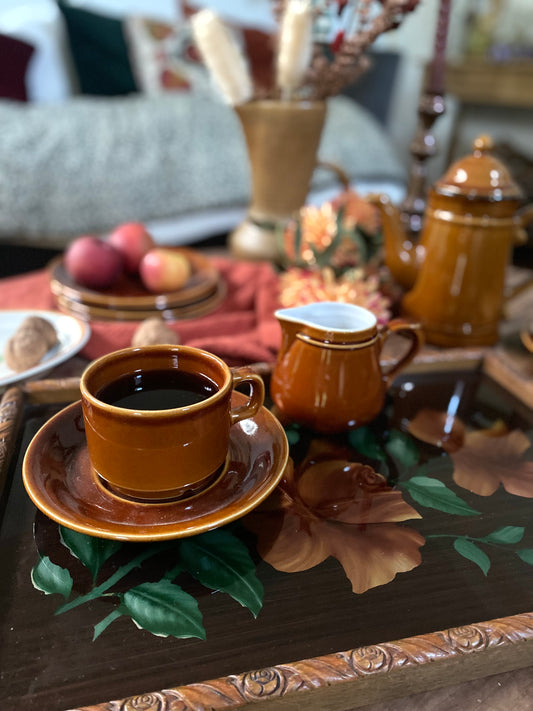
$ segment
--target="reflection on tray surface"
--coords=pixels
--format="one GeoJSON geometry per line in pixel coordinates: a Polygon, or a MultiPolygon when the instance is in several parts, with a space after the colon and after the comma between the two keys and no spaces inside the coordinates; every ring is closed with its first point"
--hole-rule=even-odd
{"type": "Polygon", "coordinates": [[[257,616],[262,608],[264,562],[286,575],[309,570],[329,559],[335,559],[346,576],[344,586],[359,595],[394,581],[437,556],[456,556],[465,566],[478,571],[477,582],[489,581],[493,560],[511,562],[516,575],[533,564],[533,527],[519,502],[533,497],[533,431],[529,413],[490,381],[470,375],[404,377],[393,389],[382,414],[370,425],[343,435],[319,436],[294,424],[286,429],[291,446],[291,459],[280,484],[270,497],[239,523],[184,540],[141,545],[100,540],[61,527],[62,550],[51,544],[59,527],[41,516],[36,532],[41,557],[32,570],[33,585],[48,593],[61,593],[66,600],[55,613],[64,613],[98,598],[114,599],[114,608],[93,626],[95,639],[118,617],[130,617],[138,626],[158,635],[206,638],[199,605],[203,594],[185,592],[192,578],[204,588],[226,592],[257,616]]]}

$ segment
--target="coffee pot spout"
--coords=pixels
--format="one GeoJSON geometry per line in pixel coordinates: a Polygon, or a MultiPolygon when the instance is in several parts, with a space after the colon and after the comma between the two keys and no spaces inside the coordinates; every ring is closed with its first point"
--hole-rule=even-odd
{"type": "Polygon", "coordinates": [[[384,261],[394,278],[404,289],[408,290],[412,288],[416,280],[420,264],[420,251],[408,234],[402,222],[400,211],[397,207],[393,205],[389,197],[384,194],[374,194],[367,197],[368,201],[379,209],[381,216],[384,241],[384,261]]]}

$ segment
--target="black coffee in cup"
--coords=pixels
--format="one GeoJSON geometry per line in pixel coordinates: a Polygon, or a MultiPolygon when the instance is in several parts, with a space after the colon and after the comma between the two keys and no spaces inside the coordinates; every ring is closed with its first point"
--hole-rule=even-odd
{"type": "Polygon", "coordinates": [[[99,400],[107,404],[132,410],[161,410],[185,407],[201,402],[216,393],[218,389],[216,384],[209,378],[202,374],[188,372],[176,369],[139,371],[125,374],[100,389],[95,395],[99,400]]]}

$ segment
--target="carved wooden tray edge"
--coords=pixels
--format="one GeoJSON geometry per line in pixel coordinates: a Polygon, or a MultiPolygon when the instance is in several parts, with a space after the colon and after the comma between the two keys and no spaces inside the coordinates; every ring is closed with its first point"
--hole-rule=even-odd
{"type": "MultiPolygon", "coordinates": [[[[258,702],[269,702],[269,708],[299,708],[303,703],[307,709],[332,708],[331,704],[324,705],[327,691],[335,697],[336,708],[348,709],[377,700],[376,693],[369,697],[367,689],[359,688],[383,680],[384,673],[411,677],[407,695],[421,689],[428,690],[444,684],[435,679],[443,667],[453,666],[453,683],[527,666],[533,662],[533,612],[450,629],[308,659],[293,663],[279,665],[117,700],[81,707],[70,711],[126,711],[141,708],[147,711],[186,711],[243,709],[258,702]],[[421,672],[432,668],[433,683],[421,672]],[[413,682],[413,674],[420,674],[424,685],[413,682]],[[485,656],[481,668],[479,656],[482,652],[485,656]],[[491,661],[486,663],[490,653],[491,661]]],[[[379,691],[379,701],[402,695],[390,688],[384,696],[382,687],[379,691]]]]}
{"type": "MultiPolygon", "coordinates": [[[[444,684],[440,671],[453,665],[454,673],[447,683],[455,683],[533,664],[533,611],[463,626],[299,661],[231,675],[210,680],[82,707],[69,711],[128,711],[139,708],[149,711],[195,711],[207,709],[244,709],[254,702],[268,702],[271,709],[293,706],[302,702],[311,709],[311,699],[322,699],[325,692],[335,695],[336,708],[349,709],[378,699],[358,692],[374,682],[379,684],[385,673],[399,677],[419,673],[424,680],[423,689],[428,690],[444,684]]],[[[75,392],[78,380],[73,377],[36,384],[24,390],[14,385],[5,392],[0,403],[0,492],[5,481],[22,419],[24,403],[27,397],[34,402],[64,402],[75,392]]],[[[417,689],[411,680],[409,688],[399,693],[389,689],[388,698],[414,693],[417,689]]],[[[267,364],[254,364],[253,369],[267,375],[271,369],[267,364]]],[[[379,700],[385,700],[387,694],[379,691],[379,700]]]]}

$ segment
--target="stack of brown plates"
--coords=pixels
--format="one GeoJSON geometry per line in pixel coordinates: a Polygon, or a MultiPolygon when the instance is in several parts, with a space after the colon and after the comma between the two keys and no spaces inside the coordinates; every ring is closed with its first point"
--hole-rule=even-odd
{"type": "Polygon", "coordinates": [[[70,277],[65,268],[62,257],[57,257],[50,263],[51,289],[60,310],[83,320],[115,320],[138,321],[157,315],[167,320],[177,320],[195,318],[207,314],[219,305],[225,294],[225,285],[218,271],[207,257],[193,250],[182,248],[175,248],[187,257],[192,267],[192,273],[187,283],[178,291],[155,294],[148,292],[136,276],[124,275],[109,289],[98,291],[80,286],[70,277]]]}

